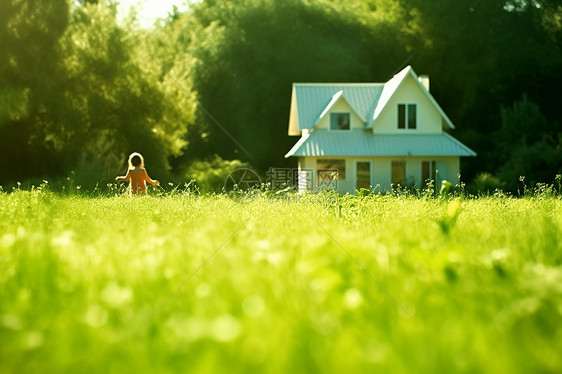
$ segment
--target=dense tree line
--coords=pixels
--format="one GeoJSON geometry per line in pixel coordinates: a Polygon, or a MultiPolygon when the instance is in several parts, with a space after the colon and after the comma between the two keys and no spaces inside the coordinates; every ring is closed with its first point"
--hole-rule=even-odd
{"type": "Polygon", "coordinates": [[[85,1],[75,5],[66,0],[4,0],[0,10],[0,35],[2,54],[0,62],[0,147],[2,154],[0,161],[0,177],[3,182],[35,177],[63,176],[73,170],[83,176],[99,181],[106,181],[123,169],[126,155],[134,150],[141,150],[153,166],[166,172],[169,168],[169,158],[182,152],[186,143],[185,136],[188,125],[194,123],[194,106],[180,99],[175,85],[166,78],[152,61],[145,36],[133,30],[131,23],[118,24],[115,4],[102,4],[95,1],[85,1]]]}
{"type": "Polygon", "coordinates": [[[562,7],[556,0],[366,0],[207,0],[194,3],[183,15],[177,11],[148,31],[136,28],[134,18],[117,23],[114,1],[4,0],[0,6],[0,121],[2,154],[0,178],[11,181],[45,173],[62,174],[72,169],[88,170],[92,175],[113,173],[125,154],[134,149],[145,153],[152,166],[184,176],[191,163],[207,160],[219,168],[216,155],[228,160],[239,159],[262,169],[293,164],[282,157],[297,139],[286,136],[292,82],[385,81],[407,64],[431,78],[431,91],[458,128],[454,135],[478,152],[479,157],[462,161],[462,171],[466,180],[486,171],[503,180],[505,188],[514,188],[520,174],[526,176],[528,184],[538,181],[549,182],[562,170],[560,113],[562,50],[562,7]]]}

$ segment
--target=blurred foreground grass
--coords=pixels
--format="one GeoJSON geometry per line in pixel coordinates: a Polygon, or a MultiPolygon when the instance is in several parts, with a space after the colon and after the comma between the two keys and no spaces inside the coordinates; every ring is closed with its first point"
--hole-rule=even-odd
{"type": "Polygon", "coordinates": [[[203,197],[184,195],[161,197],[65,197],[38,190],[0,194],[0,373],[166,373],[189,372],[338,373],[381,372],[404,373],[471,372],[558,373],[562,371],[562,203],[556,196],[537,196],[518,199],[497,197],[451,200],[385,196],[276,199],[262,197],[243,205],[222,196],[203,197]]]}

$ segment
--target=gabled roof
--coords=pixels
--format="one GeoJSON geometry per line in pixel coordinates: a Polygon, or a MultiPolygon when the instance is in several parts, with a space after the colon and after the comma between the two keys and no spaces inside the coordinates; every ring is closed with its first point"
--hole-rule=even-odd
{"type": "Polygon", "coordinates": [[[291,119],[289,127],[289,135],[300,135],[303,129],[311,129],[318,123],[321,118],[322,114],[326,114],[330,107],[342,98],[346,101],[356,114],[361,119],[365,122],[371,117],[374,109],[373,103],[377,102],[382,92],[384,85],[372,83],[335,83],[331,84],[307,83],[295,83],[293,86],[293,103],[291,111],[296,110],[296,115],[291,115],[291,119]],[[338,96],[339,91],[343,92],[338,96]]]}
{"type": "Polygon", "coordinates": [[[302,129],[311,130],[317,125],[319,121],[337,101],[343,98],[359,118],[363,120],[366,128],[370,128],[398,89],[406,79],[408,75],[412,76],[421,89],[438,111],[447,125],[454,130],[453,124],[433,97],[419,80],[411,66],[407,66],[386,83],[293,83],[291,113],[289,127],[289,135],[301,135],[302,129]]]}
{"type": "Polygon", "coordinates": [[[303,136],[284,157],[297,156],[412,156],[476,156],[476,153],[446,133],[436,134],[377,134],[359,129],[343,131],[313,131],[303,136]]]}
{"type": "Polygon", "coordinates": [[[440,106],[419,79],[411,66],[408,66],[397,74],[384,85],[384,89],[374,111],[371,122],[367,124],[367,127],[371,127],[373,123],[387,105],[393,95],[403,83],[408,75],[411,75],[420,88],[433,105],[434,105],[442,117],[445,123],[453,130],[455,127],[449,118],[444,112],[440,106]]]}

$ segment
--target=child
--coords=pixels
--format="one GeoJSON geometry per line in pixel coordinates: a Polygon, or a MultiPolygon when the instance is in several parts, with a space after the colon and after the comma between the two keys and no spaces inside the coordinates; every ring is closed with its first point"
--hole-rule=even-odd
{"type": "Polygon", "coordinates": [[[148,175],[144,166],[144,160],[142,155],[134,151],[129,157],[128,163],[129,167],[126,176],[115,177],[117,182],[122,182],[129,181],[131,188],[132,194],[142,194],[146,193],[146,182],[147,182],[153,185],[158,185],[160,181],[156,180],[152,180],[148,175]]]}

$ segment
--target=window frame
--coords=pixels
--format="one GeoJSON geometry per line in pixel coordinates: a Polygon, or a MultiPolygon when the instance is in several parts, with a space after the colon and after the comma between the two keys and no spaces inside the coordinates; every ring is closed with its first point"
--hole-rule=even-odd
{"type": "Polygon", "coordinates": [[[417,103],[399,103],[397,107],[397,129],[402,130],[417,130],[417,103]]]}
{"type": "Polygon", "coordinates": [[[329,130],[332,131],[347,131],[351,130],[351,113],[349,112],[332,112],[331,114],[330,112],[330,117],[329,130]],[[334,120],[335,115],[336,116],[346,116],[347,118],[347,123],[348,127],[347,128],[343,128],[339,127],[339,122],[334,120]],[[332,123],[338,123],[337,128],[332,128],[332,123]]]}
{"type": "Polygon", "coordinates": [[[318,182],[326,180],[320,178],[320,172],[323,171],[337,170],[337,180],[345,180],[346,174],[346,159],[330,158],[320,158],[316,160],[316,176],[318,182]],[[344,168],[334,167],[334,164],[339,164],[337,163],[342,163],[343,167],[344,168]],[[323,163],[329,164],[324,167],[319,168],[319,163],[323,163]]]}

